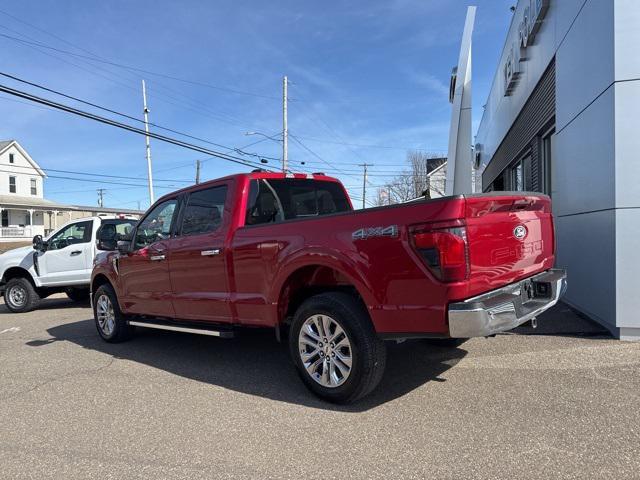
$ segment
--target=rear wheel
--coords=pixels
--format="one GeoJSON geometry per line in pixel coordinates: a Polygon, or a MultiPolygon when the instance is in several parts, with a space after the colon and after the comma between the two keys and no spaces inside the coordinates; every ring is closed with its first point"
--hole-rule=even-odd
{"type": "Polygon", "coordinates": [[[117,343],[127,340],[133,332],[133,328],[128,325],[126,317],[120,310],[115,292],[110,285],[106,284],[98,288],[93,297],[94,320],[99,334],[105,341],[112,343],[117,343]]]}
{"type": "Polygon", "coordinates": [[[312,392],[329,401],[337,403],[351,403],[369,394],[379,383],[383,375],[386,359],[385,343],[377,337],[365,308],[351,296],[343,293],[326,293],[311,297],[302,304],[296,312],[293,320],[289,337],[290,351],[293,360],[304,383],[312,392]]]}
{"type": "Polygon", "coordinates": [[[32,283],[27,278],[21,277],[17,277],[9,280],[6,285],[4,294],[6,307],[12,312],[17,313],[23,313],[36,309],[40,301],[40,297],[32,283]]]}
{"type": "Polygon", "coordinates": [[[81,303],[89,301],[90,293],[88,288],[81,288],[73,287],[75,288],[70,288],[65,291],[66,294],[70,300],[81,303]]]}

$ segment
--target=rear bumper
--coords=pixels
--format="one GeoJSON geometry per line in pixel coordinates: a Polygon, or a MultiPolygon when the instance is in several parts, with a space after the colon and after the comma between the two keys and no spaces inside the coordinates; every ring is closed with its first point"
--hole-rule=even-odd
{"type": "Polygon", "coordinates": [[[466,338],[487,336],[512,329],[534,318],[557,303],[566,288],[566,270],[552,269],[529,278],[460,302],[450,304],[448,314],[450,336],[456,338],[466,338]]]}

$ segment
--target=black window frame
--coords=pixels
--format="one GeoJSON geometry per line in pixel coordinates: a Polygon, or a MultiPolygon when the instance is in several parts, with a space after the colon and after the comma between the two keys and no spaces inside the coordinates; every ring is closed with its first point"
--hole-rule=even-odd
{"type": "Polygon", "coordinates": [[[155,208],[163,204],[174,200],[176,203],[169,230],[169,238],[173,238],[177,219],[182,207],[182,196],[178,196],[165,199],[161,202],[153,205],[149,210],[137,223],[132,233],[131,242],[129,250],[130,252],[134,252],[153,244],[153,243],[142,247],[136,248],[136,239],[139,228],[143,223],[153,212],[155,208]]]}
{"type": "Polygon", "coordinates": [[[15,154],[13,153],[9,153],[9,162],[10,164],[14,164],[15,162],[15,154]]]}
{"type": "Polygon", "coordinates": [[[228,183],[223,183],[219,184],[209,185],[186,193],[181,196],[181,203],[176,223],[175,230],[172,236],[177,237],[185,237],[201,235],[210,235],[220,230],[224,224],[225,217],[224,212],[226,208],[229,197],[230,188],[228,183]],[[217,228],[206,232],[192,233],[183,234],[183,226],[185,212],[188,207],[189,200],[193,194],[208,190],[216,189],[219,188],[223,188],[226,190],[225,195],[225,200],[222,211],[220,213],[220,222],[217,228]]]}
{"type": "MultiPolygon", "coordinates": [[[[349,197],[344,188],[339,182],[333,182],[321,181],[309,178],[305,179],[295,178],[279,178],[275,179],[265,178],[254,178],[250,180],[248,193],[243,218],[244,224],[241,228],[251,228],[291,222],[344,214],[354,211],[349,197]],[[276,189],[268,182],[286,181],[289,180],[305,180],[313,182],[317,185],[331,184],[341,191],[347,209],[330,213],[319,213],[315,215],[302,215],[291,218],[287,218],[287,211],[282,199],[278,195],[276,189]],[[247,222],[248,213],[251,206],[250,201],[252,193],[252,186],[262,181],[265,181],[274,195],[277,206],[280,210],[276,217],[281,216],[280,220],[251,224],[247,222]]],[[[318,188],[315,189],[317,195],[318,188]]]]}
{"type": "Polygon", "coordinates": [[[91,243],[94,225],[93,224],[94,220],[84,220],[80,221],[74,222],[68,224],[61,229],[47,240],[48,250],[61,250],[71,245],[79,245],[89,243],[91,243]],[[83,237],[82,241],[77,242],[68,244],[60,248],[51,248],[56,238],[60,235],[67,229],[76,225],[80,225],[83,224],[89,224],[88,229],[83,233],[83,237]],[[87,231],[89,234],[87,241],[85,239],[87,231]]]}

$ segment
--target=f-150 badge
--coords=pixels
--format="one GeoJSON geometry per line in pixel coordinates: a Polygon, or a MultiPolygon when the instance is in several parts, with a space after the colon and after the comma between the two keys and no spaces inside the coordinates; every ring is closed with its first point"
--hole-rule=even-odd
{"type": "Polygon", "coordinates": [[[352,233],[352,240],[363,240],[375,237],[394,237],[398,236],[398,225],[392,225],[385,227],[369,227],[360,229],[352,233]]]}

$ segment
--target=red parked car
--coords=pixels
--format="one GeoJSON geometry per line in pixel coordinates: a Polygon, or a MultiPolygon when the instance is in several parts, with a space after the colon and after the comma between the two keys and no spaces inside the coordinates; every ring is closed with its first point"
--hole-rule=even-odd
{"type": "Polygon", "coordinates": [[[333,402],[351,402],[371,392],[381,379],[385,364],[385,341],[412,338],[450,339],[492,335],[519,326],[555,304],[564,290],[566,272],[554,269],[554,230],[549,197],[537,194],[507,192],[447,197],[355,211],[341,182],[322,174],[284,174],[255,172],[226,177],[180,190],[160,198],[140,220],[129,239],[117,241],[109,231],[99,237],[99,248],[112,251],[97,257],[90,284],[96,324],[100,336],[109,343],[127,340],[135,326],[230,337],[240,327],[270,327],[288,340],[292,358],[305,384],[318,395],[333,402]]]}

